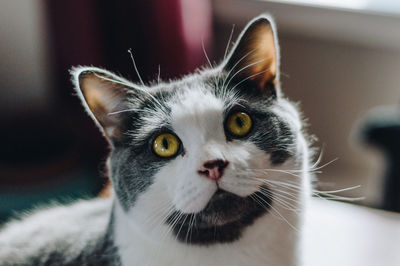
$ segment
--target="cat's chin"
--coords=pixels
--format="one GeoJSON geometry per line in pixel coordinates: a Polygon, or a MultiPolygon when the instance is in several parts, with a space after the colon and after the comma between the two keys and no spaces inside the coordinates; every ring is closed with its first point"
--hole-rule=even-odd
{"type": "Polygon", "coordinates": [[[217,226],[221,226],[241,219],[243,215],[245,215],[248,203],[245,197],[241,197],[237,195],[227,191],[220,189],[218,189],[212,197],[204,209],[200,212],[196,214],[199,218],[199,221],[197,226],[202,227],[217,226]]]}
{"type": "Polygon", "coordinates": [[[167,219],[167,224],[173,228],[172,231],[178,240],[190,244],[208,244],[232,242],[239,239],[244,228],[252,224],[254,220],[266,213],[271,203],[271,199],[258,191],[249,196],[245,197],[241,197],[225,190],[218,189],[209,201],[205,208],[201,211],[196,213],[186,214],[176,211],[167,219]]]}

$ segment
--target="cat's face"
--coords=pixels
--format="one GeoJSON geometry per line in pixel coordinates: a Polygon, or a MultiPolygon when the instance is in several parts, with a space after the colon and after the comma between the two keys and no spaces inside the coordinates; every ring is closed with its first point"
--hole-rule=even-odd
{"type": "MultiPolygon", "coordinates": [[[[287,200],[282,203],[282,198],[276,197],[284,190],[277,182],[290,182],[300,186],[303,181],[281,173],[287,169],[300,169],[303,158],[303,144],[299,144],[301,125],[297,112],[290,103],[281,98],[278,86],[278,56],[277,45],[270,21],[262,16],[249,24],[229,57],[217,68],[206,70],[171,83],[163,83],[147,88],[135,85],[109,72],[95,68],[79,68],[74,71],[79,93],[89,112],[103,129],[113,147],[109,163],[112,182],[118,203],[131,219],[134,224],[150,232],[158,223],[171,229],[171,233],[179,240],[197,244],[208,244],[216,242],[230,242],[239,238],[243,230],[277,203],[295,208],[296,204],[287,200]]],[[[295,197],[300,191],[291,191],[290,197],[295,197]]]]}

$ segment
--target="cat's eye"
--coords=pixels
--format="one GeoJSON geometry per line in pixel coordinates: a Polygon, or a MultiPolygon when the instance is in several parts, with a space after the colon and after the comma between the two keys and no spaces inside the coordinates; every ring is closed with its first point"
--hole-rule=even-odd
{"type": "Polygon", "coordinates": [[[228,118],[226,122],[226,128],[229,133],[237,137],[243,137],[249,133],[252,127],[252,120],[250,116],[247,113],[239,111],[239,112],[232,113],[228,118]]]}
{"type": "Polygon", "coordinates": [[[166,157],[171,157],[177,154],[179,150],[180,146],[180,141],[177,136],[174,135],[170,133],[165,133],[158,135],[154,140],[152,146],[153,150],[158,156],[168,158],[166,157]]]}

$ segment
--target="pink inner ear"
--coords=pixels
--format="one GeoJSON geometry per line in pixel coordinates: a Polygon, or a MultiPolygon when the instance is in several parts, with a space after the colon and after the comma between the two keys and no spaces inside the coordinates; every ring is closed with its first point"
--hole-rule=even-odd
{"type": "Polygon", "coordinates": [[[84,72],[79,76],[80,88],[84,96],[86,102],[96,119],[104,129],[105,133],[110,137],[117,136],[119,133],[118,127],[121,121],[121,115],[113,112],[119,111],[120,108],[123,108],[125,96],[125,87],[119,83],[110,81],[114,78],[100,72],[84,72]],[[105,80],[101,77],[107,78],[105,80]]]}
{"type": "Polygon", "coordinates": [[[260,18],[250,23],[250,24],[242,35],[229,60],[227,65],[228,71],[233,67],[234,69],[232,73],[239,71],[236,76],[239,80],[248,79],[254,81],[261,90],[268,89],[267,83],[275,83],[277,75],[278,65],[278,48],[277,50],[273,29],[269,21],[265,18],[260,18]]]}
{"type": "Polygon", "coordinates": [[[252,44],[255,54],[252,58],[254,62],[261,61],[249,68],[250,75],[255,75],[252,79],[257,81],[260,83],[259,87],[264,88],[266,83],[274,80],[276,76],[277,72],[277,50],[275,46],[274,38],[272,30],[269,25],[267,26],[264,25],[259,27],[254,34],[255,34],[256,38],[252,44]]]}

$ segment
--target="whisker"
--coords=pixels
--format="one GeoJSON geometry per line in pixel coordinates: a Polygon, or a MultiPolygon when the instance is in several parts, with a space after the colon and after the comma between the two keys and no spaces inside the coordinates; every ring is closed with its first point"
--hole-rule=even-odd
{"type": "MultiPolygon", "coordinates": [[[[288,187],[283,186],[286,190],[279,189],[278,190],[279,186],[278,186],[272,182],[271,182],[267,180],[259,180],[263,183],[267,185],[268,185],[268,187],[272,188],[275,193],[272,195],[278,195],[278,196],[296,203],[300,203],[298,202],[300,201],[296,200],[299,196],[300,192],[302,189],[300,186],[288,187]],[[294,191],[296,193],[290,192],[290,191],[294,191]],[[288,190],[290,190],[289,191],[285,191],[288,190]]],[[[264,190],[266,189],[261,186],[260,185],[260,190],[264,190]]]]}
{"type": "Polygon", "coordinates": [[[165,218],[165,220],[166,222],[168,218],[172,219],[168,226],[166,230],[165,230],[163,234],[161,234],[160,241],[161,242],[163,242],[170,232],[174,229],[175,225],[175,224],[179,219],[180,213],[178,212],[176,212],[174,214],[172,210],[165,218]],[[173,213],[172,215],[173,216],[169,217],[171,214],[172,213],[173,213]]]}
{"type": "Polygon", "coordinates": [[[259,199],[269,206],[269,208],[270,208],[276,212],[279,216],[280,217],[294,230],[297,232],[299,232],[299,230],[288,221],[277,209],[272,206],[273,205],[267,202],[262,198],[256,194],[253,195],[259,198],[259,199]]]}
{"type": "Polygon", "coordinates": [[[246,78],[243,79],[239,82],[233,87],[232,86],[232,90],[233,90],[242,83],[248,80],[248,79],[252,79],[251,78],[261,74],[265,73],[270,69],[265,69],[267,70],[261,71],[259,72],[251,75],[246,78]]]}
{"type": "MultiPolygon", "coordinates": [[[[256,61],[245,66],[241,68],[232,75],[225,86],[227,88],[234,77],[240,73],[242,71],[248,68],[250,68],[250,67],[260,63],[268,59],[262,59],[257,61],[256,61]]],[[[251,75],[251,76],[245,79],[246,80],[252,77],[254,75],[251,75]]],[[[265,70],[264,72],[266,72],[265,70]]]]}
{"type": "MultiPolygon", "coordinates": [[[[297,213],[299,212],[299,210],[296,206],[291,203],[286,201],[282,195],[278,196],[277,193],[273,193],[269,191],[265,190],[261,187],[260,193],[270,198],[276,203],[286,209],[297,213]]],[[[293,199],[289,199],[296,203],[298,202],[293,199]]]]}
{"type": "MultiPolygon", "coordinates": [[[[203,52],[206,59],[211,69],[212,67],[213,69],[213,66],[206,51],[204,44],[204,39],[202,35],[201,39],[201,43],[203,52]]],[[[218,85],[218,81],[217,77],[214,77],[214,85],[217,89],[218,85]]]]}
{"type": "MultiPolygon", "coordinates": [[[[197,214],[194,215],[193,227],[195,227],[196,226],[196,222],[197,214]]],[[[190,235],[190,241],[192,244],[192,238],[193,230],[191,230],[190,235]]]]}
{"type": "Polygon", "coordinates": [[[153,215],[149,216],[147,220],[151,228],[156,229],[160,226],[161,226],[164,221],[164,219],[166,219],[173,208],[173,206],[171,203],[167,202],[168,203],[159,206],[153,213],[153,215]],[[162,215],[164,214],[159,215],[162,210],[165,210],[163,209],[167,209],[167,211],[166,215],[162,215]],[[161,220],[161,221],[159,220],[160,218],[161,220]],[[157,226],[155,225],[158,224],[157,226]]]}
{"type": "Polygon", "coordinates": [[[226,46],[223,59],[225,60],[228,52],[231,41],[235,27],[235,23],[234,25],[233,23],[230,35],[226,46]]]}
{"type": "Polygon", "coordinates": [[[324,147],[325,146],[321,147],[319,156],[318,157],[316,161],[316,163],[315,161],[311,167],[310,165],[310,169],[312,169],[316,167],[321,161],[323,156],[324,151],[324,147]]]}
{"type": "MultiPolygon", "coordinates": [[[[184,220],[183,220],[179,229],[176,235],[175,239],[176,241],[178,237],[182,229],[182,228],[186,221],[189,215],[184,215],[184,220]]],[[[182,215],[183,217],[183,214],[182,215]]]]}
{"type": "Polygon", "coordinates": [[[189,214],[189,225],[187,229],[185,238],[185,242],[188,243],[188,239],[190,231],[192,227],[192,221],[195,214],[191,214],[193,213],[189,214]]]}
{"type": "Polygon", "coordinates": [[[137,67],[133,56],[132,51],[131,49],[128,49],[128,52],[130,55],[134,68],[139,79],[142,85],[145,87],[145,85],[142,79],[137,67]]]}
{"type": "Polygon", "coordinates": [[[160,84],[161,80],[160,76],[161,74],[161,70],[160,65],[159,63],[158,68],[157,83],[160,84]]]}
{"type": "Polygon", "coordinates": [[[252,53],[255,51],[254,49],[250,51],[243,56],[234,64],[225,77],[223,81],[222,87],[224,91],[225,90],[227,86],[225,86],[225,84],[227,80],[231,73],[239,63],[252,53]]]}
{"type": "Polygon", "coordinates": [[[351,202],[363,200],[366,198],[364,197],[345,197],[333,195],[328,196],[320,197],[321,199],[328,200],[333,200],[346,201],[351,202]]]}
{"type": "Polygon", "coordinates": [[[168,235],[170,233],[174,230],[179,221],[183,215],[181,212],[177,212],[172,215],[171,221],[168,228],[165,232],[161,239],[163,241],[168,235]]]}
{"type": "MultiPolygon", "coordinates": [[[[268,206],[264,206],[266,205],[264,204],[258,199],[260,197],[255,197],[256,195],[257,194],[253,194],[248,196],[263,208],[267,211],[269,210],[268,206]]],[[[272,215],[276,217],[275,213],[272,213],[272,215]]]]}
{"type": "Polygon", "coordinates": [[[122,113],[127,112],[135,112],[147,114],[155,116],[158,116],[159,114],[158,112],[152,109],[146,108],[142,109],[132,108],[128,108],[130,109],[126,109],[118,111],[108,113],[107,115],[113,115],[122,113]]]}
{"type": "Polygon", "coordinates": [[[248,170],[251,170],[257,172],[265,173],[272,172],[276,172],[285,173],[289,175],[297,177],[301,177],[301,176],[296,174],[289,170],[275,169],[258,169],[252,168],[254,169],[249,168],[248,170]]]}
{"type": "Polygon", "coordinates": [[[338,193],[351,190],[357,189],[361,187],[361,185],[357,185],[355,186],[354,186],[346,188],[334,190],[328,191],[322,191],[314,190],[314,192],[321,193],[328,193],[326,194],[334,193],[338,193]]]}
{"type": "Polygon", "coordinates": [[[204,39],[202,35],[201,39],[202,49],[206,59],[210,67],[212,68],[213,66],[207,54],[204,44],[204,39]]]}
{"type": "Polygon", "coordinates": [[[115,83],[120,84],[129,88],[131,88],[137,90],[146,94],[159,106],[160,110],[166,113],[164,106],[149,92],[144,89],[137,87],[135,87],[129,84],[127,84],[123,82],[116,80],[103,76],[99,75],[96,73],[94,73],[96,76],[104,80],[106,80],[115,83]]]}
{"type": "Polygon", "coordinates": [[[271,195],[275,196],[279,196],[281,198],[291,201],[295,203],[299,203],[298,199],[297,201],[297,196],[299,195],[294,194],[281,190],[274,190],[275,193],[270,192],[264,188],[262,187],[260,187],[261,191],[265,191],[270,193],[271,195]],[[287,195],[285,195],[279,194],[279,193],[283,193],[287,195]]]}
{"type": "Polygon", "coordinates": [[[335,195],[331,193],[338,193],[340,192],[352,190],[361,187],[360,185],[356,186],[355,186],[343,189],[331,191],[321,191],[315,190],[313,191],[313,195],[318,197],[322,199],[329,200],[334,200],[347,201],[351,202],[363,200],[366,198],[364,197],[350,197],[335,195]]]}
{"type": "Polygon", "coordinates": [[[338,158],[335,158],[330,161],[321,166],[314,168],[311,169],[312,171],[319,170],[338,160],[338,158]]]}

